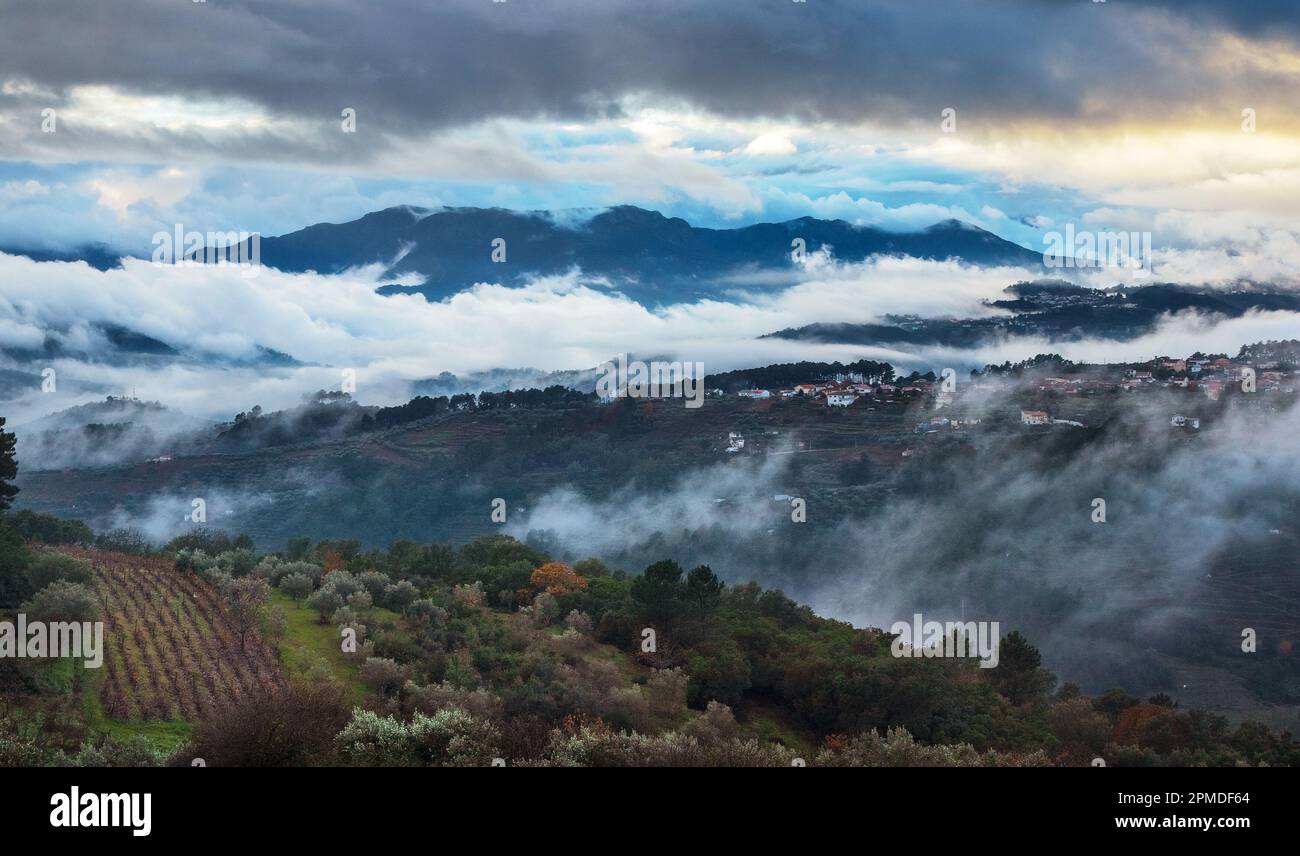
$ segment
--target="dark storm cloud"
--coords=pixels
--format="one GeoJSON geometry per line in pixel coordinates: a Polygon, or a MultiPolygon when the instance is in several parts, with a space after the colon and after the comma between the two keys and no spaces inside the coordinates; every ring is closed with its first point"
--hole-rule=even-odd
{"type": "MultiPolygon", "coordinates": [[[[1220,23],[1243,34],[1253,35],[1268,34],[1294,34],[1300,31],[1300,9],[1294,0],[1139,0],[1138,4],[1165,8],[1170,11],[1220,23]]],[[[1061,2],[1074,2],[1074,0],[1061,0],[1061,2]]]]}
{"type": "MultiPolygon", "coordinates": [[[[308,117],[335,124],[341,107],[356,107],[363,128],[395,135],[464,124],[490,117],[588,118],[616,111],[618,99],[634,93],[677,99],[726,115],[834,120],[934,121],[942,107],[956,107],[968,124],[1018,118],[1127,117],[1196,109],[1230,93],[1259,93],[1276,80],[1266,70],[1211,71],[1201,67],[1216,28],[1295,35],[1297,15],[1291,2],[1223,3],[1091,3],[1084,0],[938,3],[831,0],[703,3],[698,0],[511,0],[502,4],[484,0],[284,0],[277,2],[158,0],[47,0],[38,4],[0,1],[0,80],[26,80],[59,94],[78,84],[108,84],[137,93],[246,98],[282,117],[308,117]]],[[[273,150],[275,137],[250,137],[249,146],[273,150]]]]}

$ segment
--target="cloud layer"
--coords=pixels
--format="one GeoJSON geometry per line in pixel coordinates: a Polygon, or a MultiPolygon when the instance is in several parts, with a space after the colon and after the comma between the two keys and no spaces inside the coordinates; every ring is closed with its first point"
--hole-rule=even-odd
{"type": "Polygon", "coordinates": [[[4,390],[13,424],[112,392],[137,394],[197,416],[224,420],[256,404],[272,410],[292,406],[311,390],[339,387],[344,369],[356,372],[358,398],[370,404],[394,404],[410,398],[412,382],[448,371],[460,375],[497,368],[586,370],[622,352],[704,362],[709,372],[800,360],[887,359],[904,371],[950,366],[963,370],[1053,350],[1080,361],[1125,361],[1205,350],[1232,352],[1247,342],[1293,337],[1300,324],[1294,313],[1255,313],[1225,322],[1190,314],[1166,318],[1152,333],[1130,342],[1083,341],[1058,344],[1031,338],[1012,339],[969,350],[929,347],[901,350],[759,338],[776,330],[820,322],[867,323],[901,312],[928,317],[976,317],[995,312],[982,301],[999,298],[1008,284],[1033,278],[1033,271],[901,258],[877,258],[853,265],[813,256],[795,286],[746,292],[742,283],[728,300],[705,300],[652,311],[575,272],[516,288],[484,283],[442,302],[429,303],[419,296],[381,296],[375,292],[377,270],[363,270],[344,275],[288,274],[265,268],[251,277],[236,267],[160,265],[129,259],[122,269],[99,272],[79,263],[46,263],[0,254],[0,347],[19,354],[56,344],[59,356],[0,366],[26,372],[27,382],[7,381],[4,390]],[[117,327],[143,334],[175,350],[179,356],[124,359],[111,345],[104,331],[117,327]],[[40,392],[40,370],[53,367],[61,383],[57,395],[40,392]],[[268,349],[293,357],[297,365],[270,365],[261,360],[268,349]]]}

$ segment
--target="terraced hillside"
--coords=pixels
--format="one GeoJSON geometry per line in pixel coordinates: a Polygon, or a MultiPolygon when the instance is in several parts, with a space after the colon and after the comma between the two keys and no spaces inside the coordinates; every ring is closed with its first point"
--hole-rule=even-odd
{"type": "Polygon", "coordinates": [[[106,654],[99,690],[103,712],[113,719],[134,721],[173,720],[194,721],[250,691],[283,684],[284,678],[274,652],[253,629],[242,646],[213,585],[197,576],[175,571],[170,560],[64,547],[64,552],[89,560],[95,569],[95,591],[101,600],[106,654]]]}
{"type": "Polygon", "coordinates": [[[505,497],[512,508],[530,507],[550,489],[566,484],[598,497],[631,482],[661,487],[686,470],[790,451],[810,466],[805,491],[836,483],[832,466],[841,459],[868,454],[886,468],[898,465],[900,452],[914,442],[915,403],[881,404],[878,409],[842,412],[814,401],[778,403],[730,398],[689,410],[679,401],[547,409],[454,413],[336,439],[226,453],[177,454],[172,460],[73,470],[29,472],[20,476],[21,505],[40,512],[78,516],[104,529],[125,523],[141,527],[156,520],[181,522],[195,496],[207,499],[209,522],[228,530],[249,533],[262,548],[282,547],[289,537],[347,537],[374,547],[403,538],[464,543],[497,530],[489,515],[492,498],[505,497]],[[742,455],[729,455],[724,451],[730,431],[742,431],[748,442],[742,455]]]}

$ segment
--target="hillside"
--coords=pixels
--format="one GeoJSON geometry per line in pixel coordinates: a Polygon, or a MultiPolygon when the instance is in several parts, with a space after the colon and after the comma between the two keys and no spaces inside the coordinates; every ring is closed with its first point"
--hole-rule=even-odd
{"type": "MultiPolygon", "coordinates": [[[[872,454],[885,466],[897,463],[915,424],[906,414],[917,406],[904,400],[883,404],[868,416],[831,410],[811,401],[778,406],[729,397],[693,411],[673,404],[572,405],[556,407],[448,412],[391,427],[320,435],[296,430],[261,448],[244,441],[244,435],[275,439],[255,426],[223,435],[203,448],[165,460],[70,471],[23,472],[20,479],[23,506],[50,513],[76,506],[78,515],[106,526],[116,519],[137,518],[144,527],[168,497],[184,508],[194,496],[208,497],[214,523],[252,535],[261,544],[282,544],[294,535],[352,537],[372,546],[405,537],[433,537],[461,542],[494,531],[487,512],[493,497],[509,497],[512,506],[530,507],[551,489],[570,483],[601,496],[630,481],[663,486],[671,475],[656,465],[655,459],[671,455],[682,468],[754,461],[768,449],[803,444],[810,463],[842,455],[872,454]],[[753,438],[746,454],[736,458],[724,452],[730,431],[740,431],[753,438]],[[352,490],[368,497],[363,507],[340,500],[352,490]],[[274,516],[261,513],[270,506],[279,510],[274,516]],[[321,484],[334,485],[335,491],[321,492],[321,484]]],[[[291,420],[269,416],[262,418],[271,426],[291,420]]]]}
{"type": "Polygon", "coordinates": [[[170,409],[157,402],[109,395],[104,400],[71,407],[19,426],[17,453],[28,470],[96,467],[128,460],[141,461],[169,453],[179,438],[196,437],[207,427],[207,423],[170,409]]]}
{"type": "MultiPolygon", "coordinates": [[[[121,642],[106,681],[89,692],[66,668],[10,683],[69,726],[62,752],[93,733],[194,741],[210,762],[244,763],[251,729],[290,715],[304,718],[302,742],[265,762],[412,763],[407,753],[375,755],[367,735],[402,729],[467,728],[470,754],[421,756],[421,763],[480,763],[487,752],[522,763],[621,763],[631,756],[772,764],[812,755],[821,764],[881,757],[889,740],[917,740],[944,758],[973,763],[1080,763],[1098,751],[1126,764],[1290,760],[1287,738],[1250,741],[1257,722],[1293,734],[1300,701],[1293,650],[1298,493],[1278,476],[1294,459],[1295,386],[1283,363],[1287,343],[1259,344],[1257,390],[1238,382],[1244,368],[1225,356],[1160,357],[1133,365],[1080,365],[1050,354],[975,371],[948,390],[934,374],[898,377],[886,363],[780,364],[712,375],[702,408],[675,399],[600,401],[565,388],[416,399],[400,407],[364,407],[334,393],[284,413],[249,412],[213,432],[202,448],[164,460],[65,472],[20,472],[20,510],[3,518],[16,539],[62,545],[88,564],[121,642]],[[1006,667],[899,658],[885,626],[918,613],[1000,625],[1006,667]],[[235,661],[228,621],[264,640],[283,679],[255,652],[246,673],[187,664],[185,650],[197,637],[235,661]],[[1207,506],[1194,486],[1215,478],[1221,502],[1207,506]],[[100,530],[38,514],[72,510],[100,530]],[[204,628],[194,636],[172,631],[184,619],[204,628]],[[195,498],[203,500],[206,520],[190,518],[195,498]],[[707,759],[695,756],[709,728],[707,759]]],[[[14,548],[0,566],[0,607],[25,608],[53,577],[91,574],[14,548]]]]}
{"type": "MultiPolygon", "coordinates": [[[[975,662],[891,657],[891,635],[823,619],[778,593],[752,585],[725,586],[704,566],[689,571],[663,560],[632,576],[593,560],[568,565],[500,536],[455,549],[407,544],[364,554],[344,542],[298,543],[289,554],[262,556],[241,547],[211,555],[192,547],[170,547],[165,558],[63,547],[93,566],[111,650],[103,676],[82,677],[73,660],[72,681],[59,681],[69,661],[29,664],[5,688],[6,739],[0,742],[0,763],[184,765],[199,757],[205,765],[528,766],[1012,766],[1085,765],[1100,753],[1111,765],[1297,763],[1300,747],[1255,725],[1233,729],[1222,719],[1176,708],[1163,696],[1143,702],[1118,690],[1088,698],[1039,667],[1038,652],[1017,632],[1004,637],[1002,666],[984,671],[975,662]],[[226,591],[258,591],[254,645],[237,643],[240,622],[226,591]]],[[[220,551],[218,540],[190,539],[220,551]]]]}
{"type": "Polygon", "coordinates": [[[1051,342],[1071,342],[1098,338],[1125,341],[1152,333],[1160,322],[1178,313],[1192,313],[1216,319],[1238,318],[1249,312],[1300,311],[1300,297],[1291,292],[1273,292],[1265,290],[1227,291],[1181,287],[1166,284],[1096,289],[1046,281],[1016,284],[1005,289],[1006,298],[987,302],[989,309],[1000,310],[996,314],[975,318],[926,318],[888,315],[879,322],[867,324],[823,322],[776,331],[765,337],[824,343],[903,347],[924,345],[969,348],[993,344],[1011,336],[1042,338],[1051,342]]]}

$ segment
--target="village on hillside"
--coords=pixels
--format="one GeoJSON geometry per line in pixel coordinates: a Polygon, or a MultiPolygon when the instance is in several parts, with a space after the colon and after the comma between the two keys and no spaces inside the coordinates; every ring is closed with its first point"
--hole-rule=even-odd
{"type": "MultiPolygon", "coordinates": [[[[1092,409],[1081,401],[1103,401],[1112,396],[1152,396],[1154,406],[1169,408],[1161,417],[1172,430],[1200,431],[1207,405],[1223,404],[1234,409],[1277,409],[1268,405],[1276,397],[1294,396],[1300,343],[1269,343],[1244,347],[1237,358],[1197,353],[1183,358],[1159,357],[1137,364],[1075,364],[1057,357],[1040,357],[1017,366],[989,366],[962,380],[950,369],[937,378],[933,372],[886,382],[854,372],[837,373],[779,388],[746,388],[730,393],[716,388],[709,391],[710,399],[733,397],[770,406],[783,402],[824,404],[828,412],[861,412],[902,408],[925,417],[915,424],[915,433],[961,432],[993,419],[1002,426],[1086,428],[1082,415],[1092,409]]],[[[726,452],[735,453],[745,449],[745,437],[733,430],[727,438],[726,452]]]]}

